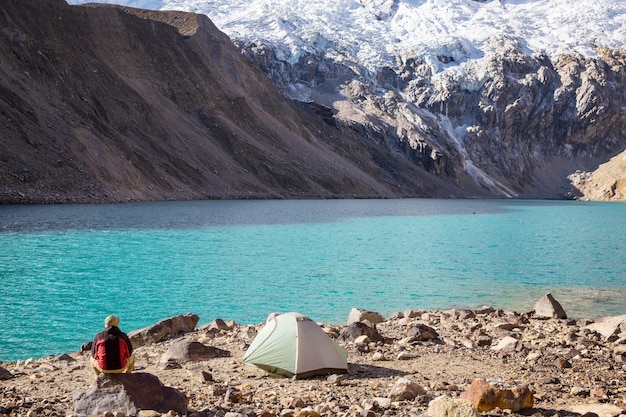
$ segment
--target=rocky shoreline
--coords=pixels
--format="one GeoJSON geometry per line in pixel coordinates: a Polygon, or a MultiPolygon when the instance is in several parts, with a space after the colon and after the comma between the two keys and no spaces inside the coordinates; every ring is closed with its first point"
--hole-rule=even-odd
{"type": "MultiPolygon", "coordinates": [[[[626,341],[626,315],[599,319],[568,320],[557,302],[543,297],[532,311],[521,313],[485,307],[473,310],[424,311],[408,310],[383,319],[377,313],[354,309],[346,326],[321,325],[323,330],[348,350],[349,373],[298,380],[276,377],[242,362],[243,355],[262,325],[246,326],[220,320],[184,331],[177,327],[185,317],[169,319],[150,328],[129,333],[137,340],[143,340],[136,349],[135,377],[156,376],[161,385],[185,397],[185,410],[162,410],[143,408],[134,413],[117,410],[87,414],[78,405],[86,392],[105,385],[103,376],[96,378],[88,367],[88,354],[84,351],[33,360],[0,363],[0,415],[13,417],[102,415],[119,417],[136,414],[144,417],[168,415],[244,417],[363,416],[428,416],[432,417],[511,416],[587,416],[612,417],[626,412],[626,341]],[[525,403],[501,402],[487,407],[479,406],[472,391],[479,381],[526,392],[525,403]],[[188,349],[192,346],[202,346],[201,351],[188,349]]],[[[153,392],[146,401],[156,401],[153,392]]],[[[493,389],[486,394],[499,396],[493,389]]]]}

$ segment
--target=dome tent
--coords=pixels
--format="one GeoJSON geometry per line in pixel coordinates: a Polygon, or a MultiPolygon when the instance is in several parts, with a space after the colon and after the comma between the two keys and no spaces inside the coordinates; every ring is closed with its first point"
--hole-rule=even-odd
{"type": "Polygon", "coordinates": [[[299,378],[348,372],[347,359],[347,351],[330,338],[316,323],[309,318],[299,313],[292,312],[275,316],[269,319],[250,345],[243,358],[244,363],[252,364],[266,371],[289,377],[299,378]]]}

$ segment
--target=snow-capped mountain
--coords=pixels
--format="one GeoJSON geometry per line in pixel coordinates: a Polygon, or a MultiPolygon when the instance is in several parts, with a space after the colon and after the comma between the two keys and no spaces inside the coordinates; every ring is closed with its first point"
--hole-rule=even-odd
{"type": "MultiPolygon", "coordinates": [[[[518,41],[527,53],[545,53],[552,56],[558,53],[578,53],[591,57],[600,46],[612,48],[622,45],[626,40],[626,2],[619,0],[492,0],[486,1],[464,0],[109,0],[104,2],[155,10],[183,10],[208,15],[218,28],[237,41],[270,43],[281,51],[285,59],[295,63],[303,52],[325,53],[330,58],[358,64],[373,72],[384,66],[393,67],[399,58],[417,55],[430,58],[440,55],[453,56],[456,63],[494,53],[499,37],[518,41]]],[[[69,0],[70,4],[84,3],[90,0],[69,0]]]]}
{"type": "MultiPolygon", "coordinates": [[[[626,127],[624,90],[625,86],[626,2],[619,0],[489,0],[485,1],[465,0],[112,0],[107,2],[154,10],[183,10],[206,15],[241,48],[242,52],[260,65],[285,96],[303,101],[315,101],[333,109],[337,118],[362,130],[364,138],[400,151],[432,173],[454,177],[462,171],[484,187],[506,196],[566,195],[567,177],[578,170],[589,170],[625,148],[626,140],[621,133],[626,127]]],[[[70,5],[87,2],[82,0],[70,0],[70,5]]]]}

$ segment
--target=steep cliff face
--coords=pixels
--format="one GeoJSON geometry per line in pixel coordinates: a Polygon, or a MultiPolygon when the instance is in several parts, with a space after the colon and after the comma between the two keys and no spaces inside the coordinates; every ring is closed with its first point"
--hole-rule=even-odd
{"type": "MultiPolygon", "coordinates": [[[[269,48],[250,44],[239,44],[248,57],[256,61],[287,96],[319,102],[335,108],[338,118],[380,146],[399,151],[417,165],[438,176],[450,178],[468,175],[480,186],[499,196],[533,198],[590,198],[590,194],[576,187],[572,180],[576,171],[589,172],[626,148],[626,95],[626,48],[598,49],[596,57],[590,58],[574,55],[560,55],[554,58],[543,55],[529,55],[514,41],[501,39],[495,47],[496,52],[484,58],[457,63],[453,55],[439,55],[436,62],[408,56],[395,68],[387,67],[368,77],[346,66],[312,54],[301,57],[297,63],[287,63],[268,52],[269,48]]],[[[626,172],[614,171],[614,182],[626,176],[626,172]]]]}
{"type": "Polygon", "coordinates": [[[416,167],[397,155],[363,142],[353,131],[335,123],[323,107],[286,100],[259,69],[243,58],[227,36],[217,30],[206,16],[175,12],[158,12],[102,5],[70,6],[59,0],[6,0],[0,11],[0,203],[31,202],[39,203],[218,198],[298,198],[440,196],[489,195],[477,189],[448,182],[416,167]]]}

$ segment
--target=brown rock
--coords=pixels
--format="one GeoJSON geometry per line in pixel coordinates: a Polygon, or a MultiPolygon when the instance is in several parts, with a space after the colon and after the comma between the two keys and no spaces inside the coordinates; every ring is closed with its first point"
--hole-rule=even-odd
{"type": "Polygon", "coordinates": [[[338,340],[341,342],[352,342],[359,337],[365,334],[371,341],[375,342],[383,340],[383,338],[375,328],[361,322],[356,322],[349,325],[343,329],[339,336],[338,340]]]}
{"type": "Polygon", "coordinates": [[[0,380],[5,380],[13,378],[13,374],[9,371],[6,369],[2,367],[0,367],[0,380]]]}
{"type": "Polygon", "coordinates": [[[493,341],[492,337],[491,337],[487,335],[481,335],[476,338],[476,340],[477,346],[482,347],[487,347],[491,345],[493,341]]]}
{"type": "Polygon", "coordinates": [[[496,408],[505,409],[510,409],[513,411],[517,411],[529,408],[532,408],[534,401],[533,394],[530,390],[527,385],[510,385],[480,378],[474,380],[470,386],[465,392],[461,394],[461,398],[469,400],[473,403],[477,410],[481,412],[492,410],[496,408]]]}
{"type": "Polygon", "coordinates": [[[230,352],[225,350],[210,346],[205,345],[199,342],[183,340],[174,343],[170,347],[162,356],[160,362],[165,363],[172,361],[183,363],[195,361],[201,361],[221,357],[226,357],[230,356],[230,352]]]}
{"type": "Polygon", "coordinates": [[[418,341],[427,341],[440,338],[437,332],[434,328],[421,323],[419,323],[407,329],[407,336],[414,338],[418,341]]]}
{"type": "Polygon", "coordinates": [[[560,358],[558,358],[556,362],[556,364],[559,369],[563,369],[570,368],[572,367],[571,363],[566,359],[560,358]]]}
{"type": "Polygon", "coordinates": [[[229,403],[238,403],[242,401],[243,397],[242,391],[237,388],[233,387],[228,387],[225,394],[224,398],[224,402],[229,403]]]}
{"type": "MultiPolygon", "coordinates": [[[[137,415],[137,417],[161,417],[161,413],[155,410],[140,410],[137,415]]],[[[107,417],[105,412],[105,414],[104,417],[107,417]]]]}
{"type": "Polygon", "coordinates": [[[283,407],[292,409],[296,408],[300,408],[304,407],[305,403],[304,402],[301,398],[297,397],[285,397],[280,400],[280,403],[283,407]]]}
{"type": "Polygon", "coordinates": [[[172,317],[161,321],[153,325],[129,333],[128,335],[134,348],[137,348],[145,345],[159,342],[167,338],[183,333],[189,332],[194,330],[199,320],[199,316],[195,314],[187,313],[189,314],[172,317]]]}
{"type": "Polygon", "coordinates": [[[597,387],[590,390],[590,396],[599,399],[603,399],[607,398],[607,390],[601,387],[597,387]]]}
{"type": "MultiPolygon", "coordinates": [[[[501,352],[479,347],[467,348],[456,345],[418,343],[408,347],[400,343],[408,327],[416,322],[412,319],[390,319],[376,326],[385,341],[372,344],[372,349],[385,357],[386,362],[375,362],[373,356],[349,352],[350,375],[299,381],[290,381],[268,377],[254,368],[242,365],[240,343],[251,340],[250,326],[239,325],[206,343],[230,352],[232,356],[212,359],[205,363],[189,363],[169,369],[159,369],[159,360],[172,345],[182,340],[209,340],[202,330],[137,349],[136,369],[156,375],[164,385],[178,389],[189,398],[189,417],[218,416],[261,417],[263,412],[276,416],[293,416],[300,408],[293,405],[308,405],[323,416],[423,416],[433,395],[445,394],[453,398],[463,392],[477,375],[495,380],[506,377],[532,380],[531,389],[536,392],[532,411],[514,412],[511,417],[535,413],[535,417],[569,416],[568,405],[587,403],[619,406],[624,410],[623,363],[614,357],[625,345],[616,345],[592,330],[583,328],[591,323],[583,320],[567,325],[561,321],[540,319],[530,312],[524,331],[516,335],[529,350],[501,352]],[[405,400],[387,398],[395,381],[403,376],[426,388],[427,392],[405,400]],[[225,402],[227,387],[235,387],[243,395],[238,402],[225,402]],[[556,364],[559,357],[568,360],[575,366],[575,371],[559,370],[556,364]],[[397,360],[400,351],[407,351],[416,356],[410,361],[397,360]],[[279,404],[282,398],[301,398],[302,404],[279,404]],[[571,333],[579,335],[574,345],[565,336],[571,333]]],[[[73,408],[72,393],[86,390],[95,381],[89,366],[88,355],[76,354],[74,362],[61,361],[54,357],[0,363],[1,367],[15,375],[10,380],[0,380],[0,416],[31,415],[53,417],[68,415],[68,406],[73,408]]],[[[471,333],[475,325],[497,342],[492,330],[500,323],[512,321],[511,313],[498,312],[491,315],[477,315],[467,323],[459,323],[450,312],[429,311],[428,318],[444,340],[462,340],[464,336],[475,340],[479,333],[471,333]]],[[[508,410],[484,412],[490,415],[506,415],[508,410]]],[[[597,412],[600,417],[614,416],[597,412]]]]}
{"type": "Polygon", "coordinates": [[[209,332],[207,333],[216,333],[222,330],[227,331],[232,329],[232,327],[228,325],[225,321],[219,318],[217,318],[210,323],[202,326],[198,330],[209,332]]]}

